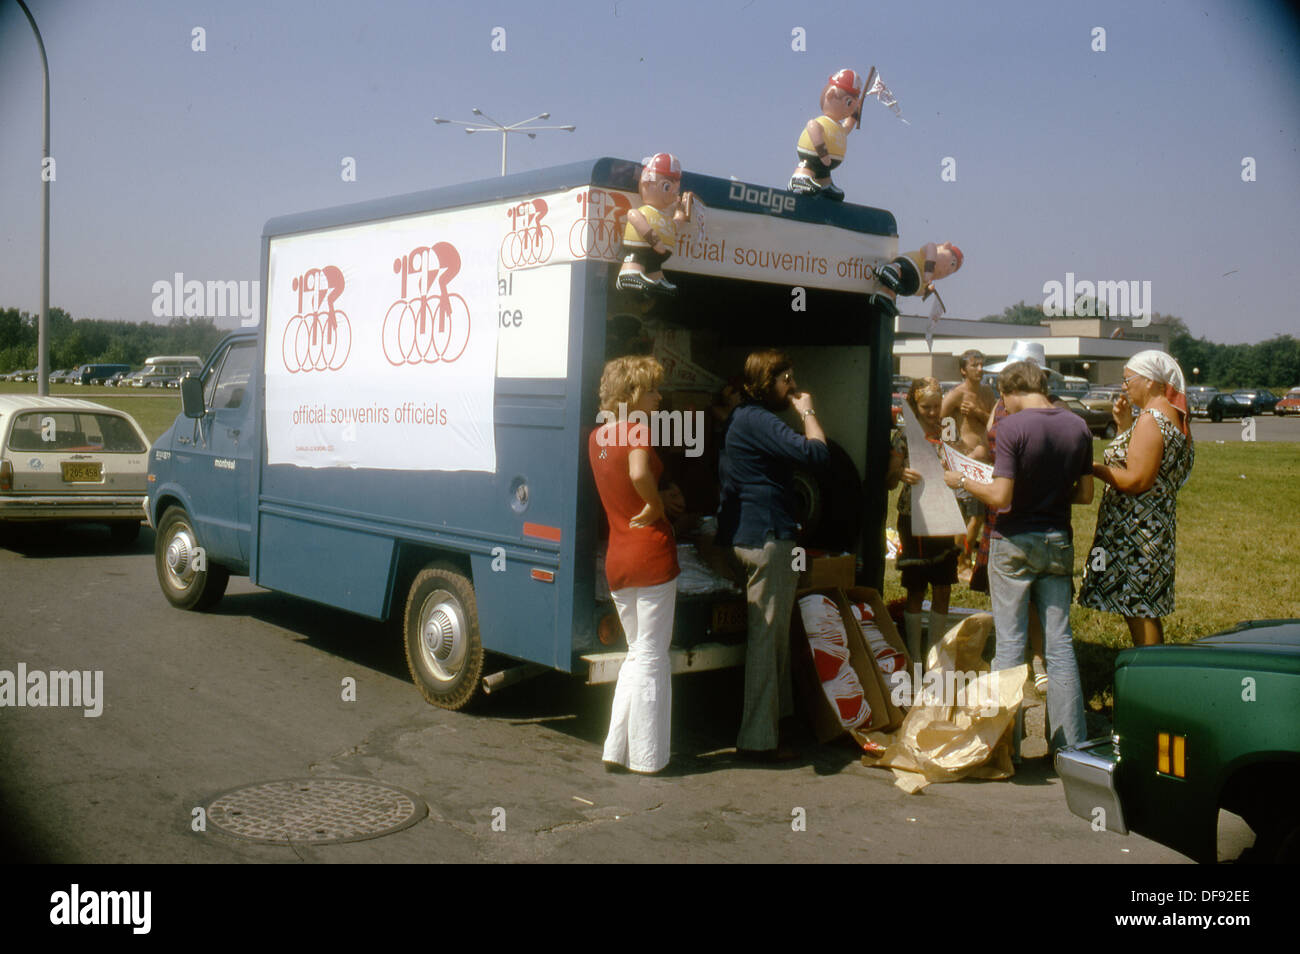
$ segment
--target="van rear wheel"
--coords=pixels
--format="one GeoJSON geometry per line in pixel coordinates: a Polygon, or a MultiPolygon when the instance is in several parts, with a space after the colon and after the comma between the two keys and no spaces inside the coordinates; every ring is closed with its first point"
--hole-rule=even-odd
{"type": "Polygon", "coordinates": [[[408,596],[404,618],[404,642],[409,671],[415,684],[427,702],[438,707],[457,710],[467,705],[479,691],[484,658],[477,617],[476,599],[472,583],[460,572],[448,564],[434,564],[425,568],[415,577],[408,596]]]}
{"type": "Polygon", "coordinates": [[[215,605],[224,594],[229,580],[229,571],[224,567],[208,562],[186,511],[177,505],[167,509],[159,523],[155,546],[155,559],[157,576],[164,595],[173,606],[188,610],[206,610],[215,605]]]}

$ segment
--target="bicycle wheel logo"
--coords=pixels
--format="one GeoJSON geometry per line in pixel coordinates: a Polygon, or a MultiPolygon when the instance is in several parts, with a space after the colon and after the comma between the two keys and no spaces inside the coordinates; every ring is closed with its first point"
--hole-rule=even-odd
{"type": "Polygon", "coordinates": [[[343,367],[350,353],[351,329],[348,315],[334,305],[344,291],[345,283],[342,271],[334,265],[311,269],[292,280],[292,290],[298,293],[298,312],[287,322],[282,339],[282,359],[288,372],[337,371],[343,367]]]}
{"type": "Polygon", "coordinates": [[[553,231],[543,221],[550,209],[544,199],[532,199],[506,209],[506,213],[511,222],[511,228],[503,238],[500,249],[500,259],[503,266],[508,269],[543,264],[549,260],[554,250],[555,241],[553,231]]]}
{"type": "Polygon", "coordinates": [[[393,365],[452,362],[460,358],[467,348],[471,326],[469,310],[462,296],[448,291],[448,285],[461,269],[461,257],[453,245],[444,242],[418,248],[393,262],[393,271],[401,276],[401,298],[391,305],[385,316],[381,333],[381,342],[385,358],[393,365]],[[408,286],[413,283],[415,293],[408,299],[408,286]]]}
{"type": "Polygon", "coordinates": [[[569,232],[569,245],[571,254],[576,258],[595,258],[609,260],[618,260],[627,214],[631,206],[629,199],[624,194],[597,189],[591,189],[579,193],[575,198],[581,209],[581,217],[574,222],[569,232]]]}

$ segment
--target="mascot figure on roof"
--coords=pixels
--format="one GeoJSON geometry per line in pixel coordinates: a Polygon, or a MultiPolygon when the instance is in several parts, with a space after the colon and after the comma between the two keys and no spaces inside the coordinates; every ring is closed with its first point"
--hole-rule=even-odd
{"type": "Polygon", "coordinates": [[[889,263],[875,267],[873,271],[877,282],[888,291],[882,294],[892,303],[895,296],[921,295],[923,301],[936,292],[933,283],[960,270],[964,259],[961,250],[950,242],[939,244],[931,242],[916,251],[900,255],[889,263]]]}
{"type": "Polygon", "coordinates": [[[789,189],[795,193],[820,196],[839,201],[844,200],[844,192],[831,182],[831,171],[841,164],[845,155],[847,134],[860,125],[863,85],[861,77],[854,70],[844,69],[832,75],[821,95],[822,114],[808,121],[798,140],[796,150],[799,161],[790,180],[789,189]]]}
{"type": "Polygon", "coordinates": [[[621,290],[634,290],[674,296],[678,288],[663,277],[662,266],[675,249],[679,225],[691,222],[697,203],[692,192],[680,194],[681,167],[678,158],[668,153],[659,153],[645,160],[639,184],[639,192],[644,205],[628,212],[623,241],[625,256],[615,286],[621,290]]]}

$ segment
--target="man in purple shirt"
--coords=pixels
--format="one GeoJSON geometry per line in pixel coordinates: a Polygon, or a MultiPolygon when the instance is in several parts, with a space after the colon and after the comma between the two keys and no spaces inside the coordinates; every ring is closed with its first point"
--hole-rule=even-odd
{"type": "Polygon", "coordinates": [[[998,386],[1009,415],[998,425],[997,451],[992,484],[973,482],[952,471],[945,473],[945,482],[954,489],[963,488],[998,513],[990,547],[989,580],[997,642],[993,670],[1010,669],[1024,662],[1030,601],[1036,605],[1044,630],[1048,688],[1047,708],[1049,740],[1053,750],[1087,740],[1081,687],[1069,619],[1073,590],[1074,553],[1072,543],[1071,504],[1090,504],[1093,494],[1091,434],[1082,419],[1066,408],[1050,403],[1046,371],[1031,362],[1017,362],[1001,371],[998,386]]]}

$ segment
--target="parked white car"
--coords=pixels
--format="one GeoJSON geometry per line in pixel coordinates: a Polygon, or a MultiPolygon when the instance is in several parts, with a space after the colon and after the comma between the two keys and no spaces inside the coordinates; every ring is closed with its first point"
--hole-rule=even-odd
{"type": "Polygon", "coordinates": [[[128,544],[138,536],[146,491],[150,443],[137,422],[127,413],[85,400],[24,395],[0,395],[0,521],[81,521],[106,523],[116,541],[128,544]]]}

